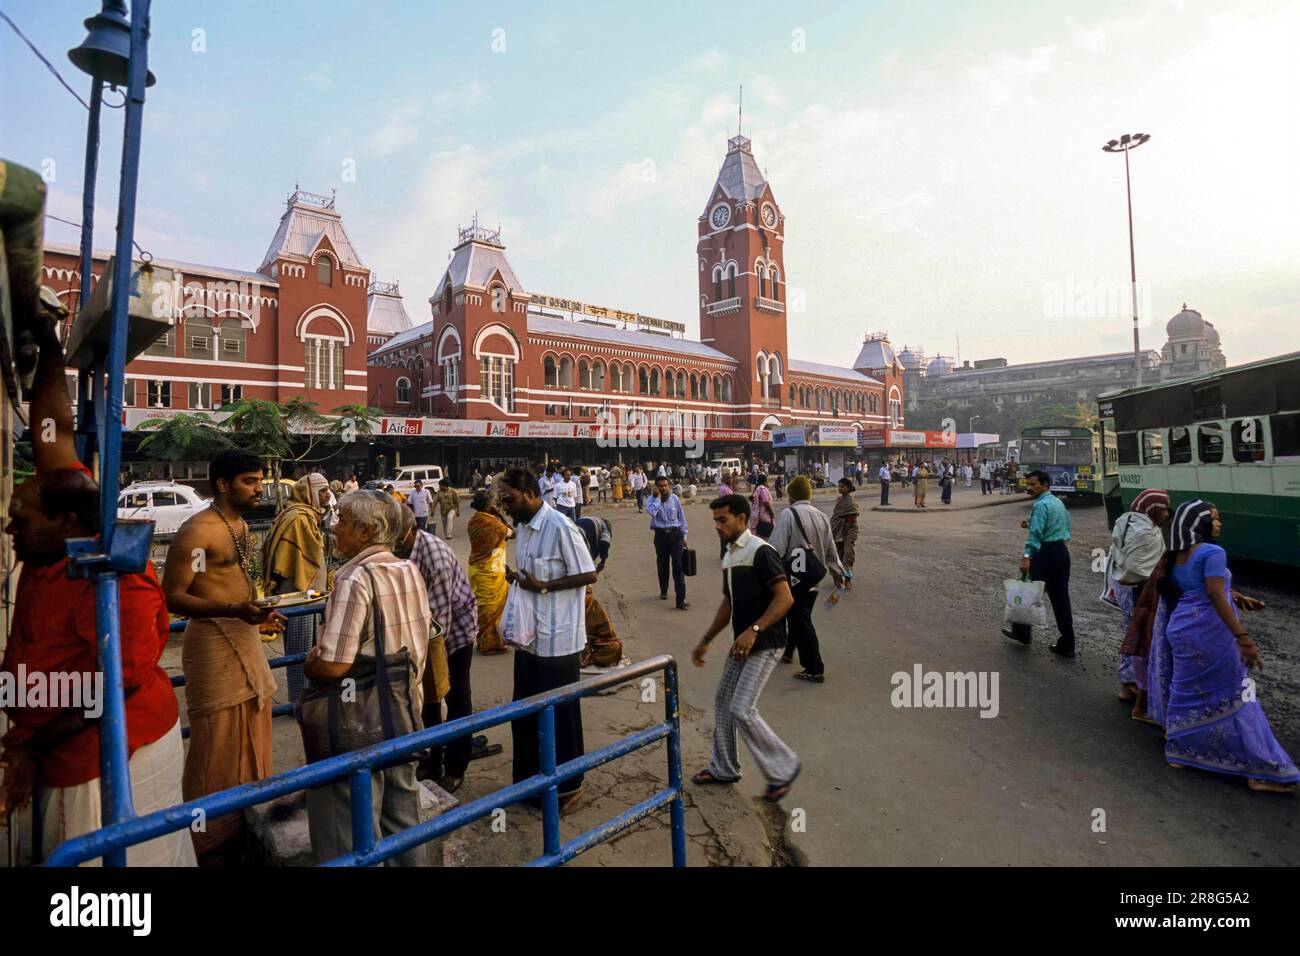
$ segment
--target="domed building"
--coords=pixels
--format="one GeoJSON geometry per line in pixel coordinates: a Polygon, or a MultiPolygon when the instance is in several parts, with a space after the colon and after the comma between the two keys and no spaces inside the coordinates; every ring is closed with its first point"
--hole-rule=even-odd
{"type": "Polygon", "coordinates": [[[1161,352],[1160,378],[1165,381],[1183,378],[1224,368],[1227,363],[1220,346],[1220,336],[1212,324],[1206,321],[1198,311],[1191,309],[1184,303],[1182,310],[1170,319],[1166,325],[1167,340],[1161,352]]]}
{"type": "Polygon", "coordinates": [[[930,361],[926,367],[926,374],[927,378],[935,378],[947,374],[952,371],[953,366],[951,362],[948,358],[941,356],[937,356],[930,361]]]}

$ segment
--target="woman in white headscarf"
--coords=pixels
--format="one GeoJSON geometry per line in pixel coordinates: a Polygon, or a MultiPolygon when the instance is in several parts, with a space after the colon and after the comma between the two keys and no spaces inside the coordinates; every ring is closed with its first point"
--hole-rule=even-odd
{"type": "MultiPolygon", "coordinates": [[[[1135,607],[1145,585],[1167,550],[1161,528],[1168,520],[1170,499],[1167,491],[1152,488],[1143,490],[1135,498],[1129,511],[1120,516],[1114,525],[1106,572],[1111,594],[1124,614],[1124,629],[1127,634],[1135,607]]],[[[1122,652],[1118,676],[1121,682],[1120,701],[1134,701],[1132,714],[1138,720],[1146,719],[1146,676],[1147,662],[1144,648],[1141,653],[1127,654],[1122,652]]]]}

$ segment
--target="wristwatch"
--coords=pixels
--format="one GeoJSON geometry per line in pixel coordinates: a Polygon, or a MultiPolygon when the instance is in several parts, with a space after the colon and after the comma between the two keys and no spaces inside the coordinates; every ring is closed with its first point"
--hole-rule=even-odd
{"type": "Polygon", "coordinates": [[[753,624],[750,629],[753,631],[756,636],[760,634],[761,630],[758,624],[753,624]]]}
{"type": "Polygon", "coordinates": [[[549,589],[547,585],[542,585],[539,589],[538,593],[544,595],[548,593],[549,589]]]}

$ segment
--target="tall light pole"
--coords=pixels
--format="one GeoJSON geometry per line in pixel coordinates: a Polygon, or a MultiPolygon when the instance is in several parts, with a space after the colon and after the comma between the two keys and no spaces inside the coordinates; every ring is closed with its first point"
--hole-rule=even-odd
{"type": "Polygon", "coordinates": [[[1112,139],[1101,148],[1108,153],[1123,153],[1125,164],[1129,243],[1130,247],[1131,291],[1133,311],[1133,334],[1136,375],[1136,386],[1141,387],[1143,372],[1139,347],[1139,326],[1134,247],[1130,173],[1128,155],[1131,150],[1145,143],[1151,138],[1148,133],[1123,134],[1119,139],[1112,139]]]}

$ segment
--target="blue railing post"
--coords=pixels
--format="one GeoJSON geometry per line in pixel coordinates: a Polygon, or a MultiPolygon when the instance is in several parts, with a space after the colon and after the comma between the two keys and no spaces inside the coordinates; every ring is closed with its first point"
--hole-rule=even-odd
{"type": "Polygon", "coordinates": [[[350,776],[351,811],[352,819],[352,850],[353,854],[370,852],[374,846],[373,797],[371,768],[367,766],[354,770],[350,776]]]}
{"type": "Polygon", "coordinates": [[[543,776],[550,779],[550,784],[542,795],[544,852],[547,855],[558,854],[560,847],[558,792],[558,781],[554,779],[556,772],[555,721],[554,705],[548,705],[538,714],[540,771],[543,776]]]}
{"type": "MultiPolygon", "coordinates": [[[[100,722],[100,760],[101,814],[107,823],[121,822],[134,816],[130,783],[120,636],[118,632],[119,608],[118,576],[114,571],[97,572],[94,577],[97,623],[97,643],[98,665],[104,679],[104,704],[100,722]]],[[[120,848],[105,856],[105,864],[111,866],[126,866],[126,848],[120,848]]]]}
{"type": "MultiPolygon", "coordinates": [[[[90,295],[93,266],[93,234],[103,83],[98,77],[93,77],[88,122],[83,186],[82,223],[80,242],[81,262],[81,275],[78,300],[78,311],[83,310],[90,295]]],[[[86,467],[91,467],[95,449],[89,439],[93,410],[92,374],[83,371],[78,377],[76,445],[79,458],[86,467]]]]}
{"type": "Polygon", "coordinates": [[[665,718],[670,727],[667,750],[669,781],[669,787],[677,793],[670,806],[671,836],[673,866],[686,867],[685,831],[681,763],[679,696],[676,666],[674,662],[666,667],[664,673],[665,697],[665,718]]]}

